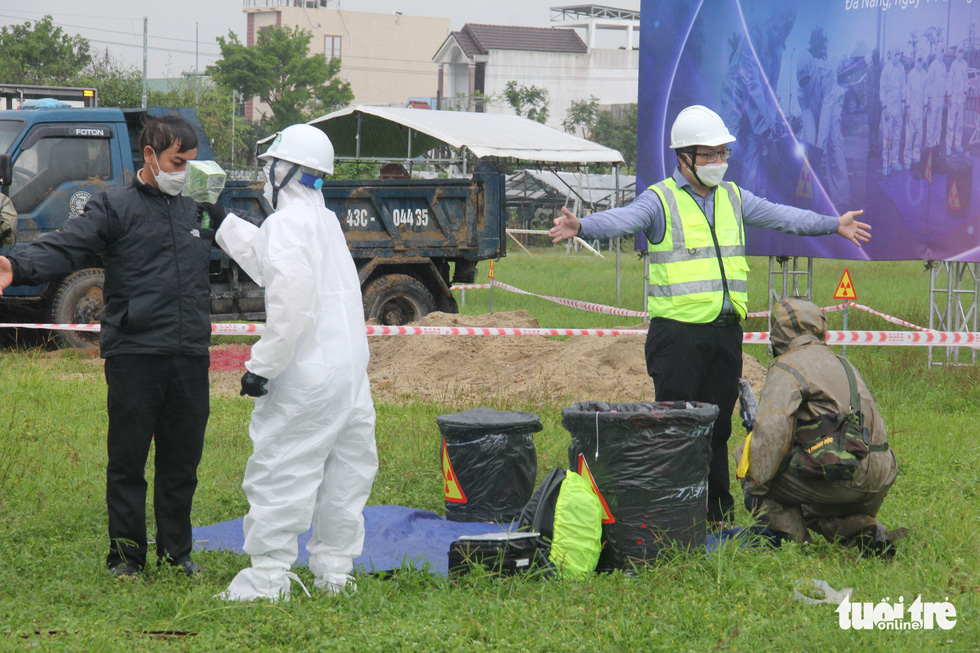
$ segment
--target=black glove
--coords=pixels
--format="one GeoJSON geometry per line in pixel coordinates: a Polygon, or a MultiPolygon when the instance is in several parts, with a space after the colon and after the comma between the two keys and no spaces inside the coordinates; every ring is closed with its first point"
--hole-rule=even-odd
{"type": "Polygon", "coordinates": [[[201,203],[210,218],[210,224],[208,228],[217,230],[228,213],[219,200],[214,203],[201,203]]]}
{"type": "Polygon", "coordinates": [[[240,395],[245,396],[259,397],[268,394],[267,386],[269,381],[267,378],[257,375],[250,371],[246,371],[241,380],[241,388],[240,395]]]}

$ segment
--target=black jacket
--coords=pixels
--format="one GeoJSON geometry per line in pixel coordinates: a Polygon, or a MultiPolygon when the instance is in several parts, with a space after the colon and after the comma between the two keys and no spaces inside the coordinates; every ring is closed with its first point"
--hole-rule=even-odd
{"type": "Polygon", "coordinates": [[[100,338],[102,357],[124,354],[172,354],[207,355],[210,341],[210,289],[208,271],[214,231],[200,227],[202,206],[187,197],[167,195],[134,179],[132,184],[103,191],[90,198],[81,215],[66,222],[61,230],[46,235],[21,252],[10,257],[14,273],[13,285],[33,285],[56,280],[85,265],[85,261],[101,253],[105,271],[104,306],[100,338]]]}

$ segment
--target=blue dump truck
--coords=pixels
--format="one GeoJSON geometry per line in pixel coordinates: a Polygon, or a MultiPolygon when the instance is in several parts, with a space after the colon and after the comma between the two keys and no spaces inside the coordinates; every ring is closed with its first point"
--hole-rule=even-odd
{"type": "MultiPolygon", "coordinates": [[[[430,180],[388,179],[326,182],[322,189],[327,206],[338,215],[360,275],[366,317],[382,324],[405,324],[433,311],[458,312],[450,287],[454,283],[472,283],[478,261],[502,257],[505,253],[504,182],[495,164],[481,161],[471,178],[430,180]]],[[[79,214],[90,196],[107,186],[128,183],[143,164],[137,138],[146,115],[177,114],[193,125],[199,136],[198,159],[214,159],[212,149],[194,109],[67,108],[43,102],[39,108],[0,111],[0,190],[9,197],[17,213],[12,245],[0,246],[0,255],[16,252],[79,214]]],[[[95,323],[101,318],[103,273],[100,260],[94,259],[66,277],[42,286],[9,287],[0,298],[0,322],[95,323]]],[[[263,291],[216,246],[211,261],[212,318],[216,321],[264,320],[263,291]]],[[[262,182],[229,180],[220,200],[224,206],[259,223],[272,211],[262,196],[262,182]]],[[[96,334],[60,330],[53,335],[61,346],[82,347],[97,344],[96,334]]]]}

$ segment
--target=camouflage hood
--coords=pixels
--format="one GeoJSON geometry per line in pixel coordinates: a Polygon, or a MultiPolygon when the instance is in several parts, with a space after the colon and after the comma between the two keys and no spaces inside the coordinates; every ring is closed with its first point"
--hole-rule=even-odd
{"type": "Polygon", "coordinates": [[[789,351],[811,343],[825,343],[827,335],[827,326],[825,314],[813,303],[805,300],[790,298],[778,300],[774,308],[775,313],[770,336],[773,357],[778,357],[789,351]]]}

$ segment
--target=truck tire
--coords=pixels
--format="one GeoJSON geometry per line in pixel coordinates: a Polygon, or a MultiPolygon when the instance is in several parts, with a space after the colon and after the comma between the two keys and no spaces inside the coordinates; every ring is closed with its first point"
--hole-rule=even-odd
{"type": "MultiPolygon", "coordinates": [[[[50,305],[49,317],[55,324],[79,324],[100,323],[104,303],[103,296],[104,274],[103,269],[89,268],[76,271],[65,278],[57,288],[50,305]]],[[[99,346],[99,334],[95,332],[79,331],[54,331],[54,340],[60,348],[89,348],[99,346]]]]}
{"type": "Polygon", "coordinates": [[[435,310],[436,302],[429,290],[419,281],[413,277],[403,274],[392,274],[373,279],[363,291],[363,304],[366,319],[375,319],[378,324],[398,326],[417,321],[425,315],[435,310]]]}

